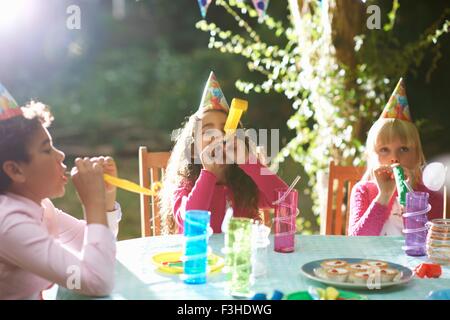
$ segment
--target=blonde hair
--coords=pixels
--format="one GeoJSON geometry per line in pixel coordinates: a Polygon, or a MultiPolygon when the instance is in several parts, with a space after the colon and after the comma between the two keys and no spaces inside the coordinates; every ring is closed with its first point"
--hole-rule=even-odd
{"type": "Polygon", "coordinates": [[[376,121],[369,130],[366,145],[367,169],[362,179],[366,181],[370,180],[374,180],[373,174],[373,170],[377,163],[375,159],[377,146],[390,143],[396,139],[400,139],[401,143],[414,150],[416,158],[416,164],[413,170],[412,184],[415,185],[422,180],[422,168],[425,164],[425,160],[418,130],[412,122],[390,118],[384,118],[376,121]]]}

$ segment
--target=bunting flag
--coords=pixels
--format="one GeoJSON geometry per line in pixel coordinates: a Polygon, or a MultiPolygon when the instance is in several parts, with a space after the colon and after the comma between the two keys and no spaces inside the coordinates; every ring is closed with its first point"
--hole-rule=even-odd
{"type": "Polygon", "coordinates": [[[206,16],[209,5],[211,4],[212,0],[198,0],[198,3],[200,7],[201,14],[203,18],[203,20],[206,16]]]}
{"type": "Polygon", "coordinates": [[[266,12],[269,2],[269,0],[252,0],[253,2],[253,4],[258,13],[258,16],[261,18],[263,18],[266,12]]]}
{"type": "MultiPolygon", "coordinates": [[[[254,6],[257,12],[260,19],[262,19],[265,15],[269,2],[269,0],[252,0],[254,6]]],[[[201,14],[203,19],[205,19],[209,5],[211,4],[212,0],[197,0],[200,8],[201,14]]],[[[238,0],[236,1],[241,3],[244,1],[242,0],[238,0]]]]}

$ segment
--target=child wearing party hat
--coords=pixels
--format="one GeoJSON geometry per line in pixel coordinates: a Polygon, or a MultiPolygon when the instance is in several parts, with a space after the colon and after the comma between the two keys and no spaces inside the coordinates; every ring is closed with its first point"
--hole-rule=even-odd
{"type": "Polygon", "coordinates": [[[211,226],[214,233],[220,233],[225,213],[228,207],[233,207],[234,216],[252,218],[260,221],[259,208],[271,207],[275,197],[275,188],[287,188],[286,184],[262,164],[253,151],[249,149],[250,144],[245,139],[237,138],[236,134],[225,135],[224,127],[229,111],[229,107],[218,82],[212,71],[205,86],[199,108],[187,121],[183,129],[179,131],[173,151],[169,160],[160,195],[161,214],[165,225],[165,232],[183,232],[184,212],[191,209],[211,211],[211,226]],[[239,149],[244,151],[239,154],[239,149]]]}
{"type": "Polygon", "coordinates": [[[41,103],[32,101],[24,107],[20,107],[2,85],[0,85],[0,299],[42,299],[42,291],[50,287],[55,283],[82,294],[101,296],[109,294],[113,288],[115,255],[115,239],[121,214],[120,207],[115,201],[115,187],[103,183],[103,173],[118,175],[113,159],[104,157],[77,159],[71,173],[71,177],[83,206],[86,220],[79,220],[55,208],[49,199],[63,196],[68,180],[64,163],[65,154],[53,146],[52,138],[47,129],[53,118],[47,107],[41,103]]]}
{"type": "Polygon", "coordinates": [[[441,194],[429,190],[423,185],[421,168],[425,165],[425,160],[418,131],[411,118],[404,82],[400,79],[380,117],[372,126],[368,134],[366,145],[367,169],[363,178],[353,189],[351,196],[349,224],[348,234],[373,236],[386,235],[402,235],[403,223],[402,216],[403,208],[398,201],[396,183],[393,173],[393,166],[398,164],[402,168],[409,184],[415,191],[429,192],[429,202],[432,208],[428,215],[428,220],[439,218],[442,212],[443,199],[441,194]]]}

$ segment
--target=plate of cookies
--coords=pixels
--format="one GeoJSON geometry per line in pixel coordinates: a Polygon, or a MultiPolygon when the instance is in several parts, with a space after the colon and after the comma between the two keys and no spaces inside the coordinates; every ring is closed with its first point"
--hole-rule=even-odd
{"type": "Polygon", "coordinates": [[[408,282],[413,278],[414,274],[412,270],[404,266],[386,261],[378,260],[350,258],[336,258],[334,259],[327,259],[312,261],[305,264],[301,267],[301,272],[305,277],[330,285],[338,287],[360,289],[379,289],[391,286],[403,284],[408,282]]]}

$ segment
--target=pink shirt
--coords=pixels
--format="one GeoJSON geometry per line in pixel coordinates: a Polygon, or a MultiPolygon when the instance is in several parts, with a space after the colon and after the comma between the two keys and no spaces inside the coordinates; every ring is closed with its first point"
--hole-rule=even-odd
{"type": "MultiPolygon", "coordinates": [[[[394,200],[397,196],[397,192],[395,192],[388,205],[382,205],[374,201],[379,192],[377,184],[371,181],[360,181],[353,187],[351,195],[349,224],[348,231],[348,235],[361,236],[379,236],[391,212],[394,200]]],[[[428,220],[442,218],[443,206],[443,197],[440,193],[431,191],[421,184],[414,188],[416,191],[429,192],[429,202],[432,208],[428,215],[428,220]]]]}
{"type": "MultiPolygon", "coordinates": [[[[221,225],[225,214],[227,198],[233,204],[232,192],[228,186],[216,184],[217,180],[216,176],[211,172],[202,169],[200,174],[193,187],[185,186],[180,187],[175,193],[175,202],[174,206],[175,218],[179,227],[179,232],[183,233],[183,212],[187,210],[206,210],[211,212],[211,216],[210,225],[214,233],[221,233],[221,225]]],[[[287,188],[286,183],[264,166],[259,163],[254,164],[243,164],[238,166],[255,182],[259,190],[259,199],[258,208],[267,208],[272,207],[272,202],[276,200],[274,190],[278,188],[287,188]]],[[[232,216],[241,217],[257,218],[255,214],[239,208],[237,208],[233,205],[234,212],[232,216]]]]}
{"type": "Polygon", "coordinates": [[[64,287],[72,286],[75,291],[82,294],[100,296],[108,295],[112,290],[114,283],[115,245],[115,237],[113,232],[117,232],[120,212],[113,212],[114,218],[109,217],[108,221],[112,225],[113,233],[108,227],[98,224],[86,224],[85,220],[79,220],[55,208],[50,200],[43,200],[40,206],[28,199],[11,193],[0,195],[0,299],[38,299],[41,291],[46,289],[54,283],[64,287]],[[75,277],[79,274],[79,282],[75,277]]]}

